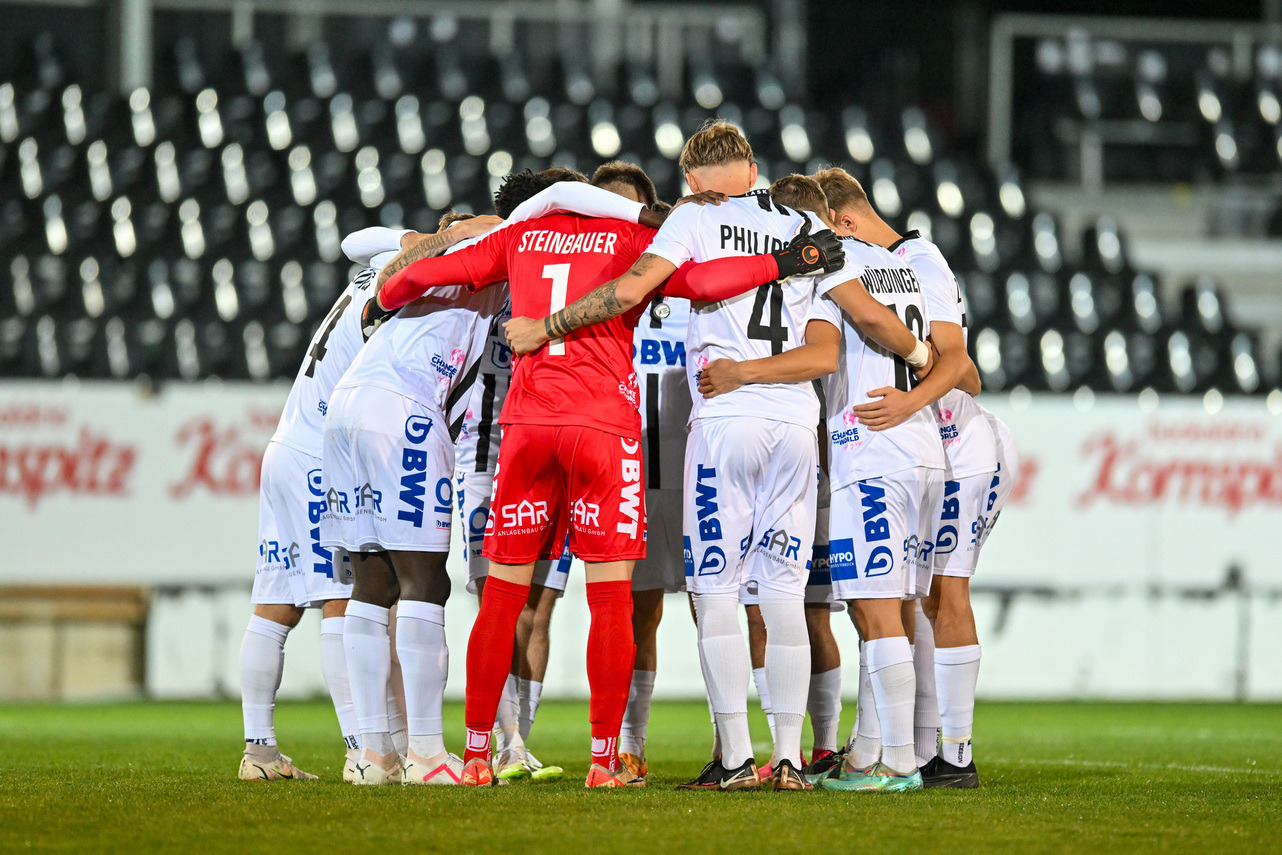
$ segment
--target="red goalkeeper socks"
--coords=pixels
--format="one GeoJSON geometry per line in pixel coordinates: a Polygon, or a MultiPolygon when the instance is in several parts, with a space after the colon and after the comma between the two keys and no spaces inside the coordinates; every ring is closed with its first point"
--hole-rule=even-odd
{"type": "Polygon", "coordinates": [[[635,656],[635,648],[632,623],[632,598],[630,581],[620,581],[588,583],[586,587],[591,620],[587,652],[587,673],[590,689],[590,715],[593,762],[615,771],[619,768],[617,742],[627,704],[635,656]]]}
{"type": "MultiPolygon", "coordinates": [[[[485,581],[480,608],[469,638],[467,653],[467,675],[465,717],[468,734],[464,760],[481,759],[490,761],[490,737],[504,684],[511,667],[516,623],[529,595],[530,586],[511,583],[491,576],[485,581]]],[[[629,619],[629,640],[631,632],[629,619]]],[[[625,703],[627,690],[625,682],[625,703]]]]}

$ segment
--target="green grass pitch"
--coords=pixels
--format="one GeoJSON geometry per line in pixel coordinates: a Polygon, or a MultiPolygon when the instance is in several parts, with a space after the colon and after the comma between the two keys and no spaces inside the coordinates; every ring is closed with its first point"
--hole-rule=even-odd
{"type": "MultiPolygon", "coordinates": [[[[253,784],[236,781],[241,717],[235,704],[161,704],[0,706],[0,851],[396,852],[553,851],[566,855],[602,852],[894,852],[1049,851],[1282,852],[1282,707],[1208,704],[981,704],[977,718],[977,758],[984,784],[979,791],[932,791],[892,796],[842,794],[678,793],[671,786],[698,773],[708,755],[707,707],[700,703],[656,703],[649,745],[651,780],[647,790],[589,792],[581,788],[587,759],[586,703],[544,703],[530,744],[543,760],[566,766],[567,779],[559,783],[523,783],[482,791],[447,788],[357,788],[340,783],[342,747],[330,707],[320,702],[281,704],[276,723],[283,749],[303,768],[322,776],[316,782],[253,784]]],[[[447,707],[447,736],[452,747],[462,739],[461,705],[447,707]]],[[[764,718],[754,713],[754,737],[765,739],[764,718]]],[[[847,703],[842,736],[848,731],[854,704],[847,703]]]]}

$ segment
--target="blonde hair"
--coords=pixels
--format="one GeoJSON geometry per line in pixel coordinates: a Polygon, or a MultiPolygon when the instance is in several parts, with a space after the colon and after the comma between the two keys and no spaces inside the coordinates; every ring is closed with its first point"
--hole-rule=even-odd
{"type": "Polygon", "coordinates": [[[703,167],[716,166],[741,161],[753,162],[754,158],[751,146],[737,127],[724,120],[709,120],[686,141],[679,159],[679,166],[685,174],[703,167]]]}
{"type": "Polygon", "coordinates": [[[832,167],[820,171],[811,176],[818,184],[826,196],[830,207],[837,212],[850,209],[873,211],[866,193],[860,183],[845,170],[839,167],[832,167]]]}
{"type": "Polygon", "coordinates": [[[813,178],[798,174],[791,174],[775,181],[769,188],[769,193],[772,199],[782,205],[804,211],[808,211],[816,214],[826,221],[829,217],[829,205],[827,197],[819,183],[813,178]]]}
{"type": "Polygon", "coordinates": [[[464,220],[474,218],[475,214],[453,211],[448,211],[439,218],[438,225],[438,232],[443,231],[455,223],[464,220]]]}

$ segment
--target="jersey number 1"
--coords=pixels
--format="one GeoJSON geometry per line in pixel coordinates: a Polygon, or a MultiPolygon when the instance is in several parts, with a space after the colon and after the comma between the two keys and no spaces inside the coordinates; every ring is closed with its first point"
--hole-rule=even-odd
{"type": "MultiPolygon", "coordinates": [[[[566,307],[570,264],[565,263],[545,266],[541,277],[551,280],[551,297],[549,314],[553,314],[566,307]]],[[[553,355],[565,355],[565,341],[563,337],[551,341],[548,346],[548,354],[553,355]]]]}

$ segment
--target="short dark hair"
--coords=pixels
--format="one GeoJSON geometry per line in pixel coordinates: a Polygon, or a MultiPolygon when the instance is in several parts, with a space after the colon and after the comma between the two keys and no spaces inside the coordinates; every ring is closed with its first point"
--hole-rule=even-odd
{"type": "Polygon", "coordinates": [[[504,180],[494,197],[495,213],[503,219],[507,219],[515,208],[538,193],[556,183],[564,181],[575,181],[588,183],[587,177],[572,169],[554,166],[536,173],[527,168],[523,172],[509,174],[504,180]]]}
{"type": "Polygon", "coordinates": [[[647,206],[652,207],[657,203],[657,192],[652,181],[642,168],[636,164],[615,160],[606,163],[597,168],[591,180],[592,184],[598,188],[609,189],[611,185],[623,185],[631,187],[636,190],[641,202],[647,206]]]}

